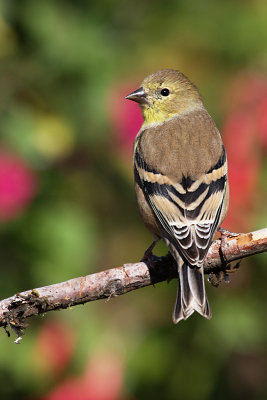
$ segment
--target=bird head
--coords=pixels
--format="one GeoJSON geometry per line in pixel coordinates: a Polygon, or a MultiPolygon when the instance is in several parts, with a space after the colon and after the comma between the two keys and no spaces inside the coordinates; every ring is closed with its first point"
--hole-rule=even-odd
{"type": "Polygon", "coordinates": [[[126,96],[126,98],[137,102],[141,106],[144,119],[144,125],[148,125],[161,123],[169,119],[178,114],[195,110],[204,106],[198,90],[194,84],[184,75],[178,71],[170,69],[164,69],[147,76],[141,84],[140,88],[126,96]]]}

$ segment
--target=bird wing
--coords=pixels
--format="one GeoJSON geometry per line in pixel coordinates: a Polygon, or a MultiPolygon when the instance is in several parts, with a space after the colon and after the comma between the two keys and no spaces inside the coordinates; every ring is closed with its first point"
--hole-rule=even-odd
{"type": "Polygon", "coordinates": [[[136,149],[134,162],[135,166],[135,178],[137,182],[142,188],[147,201],[150,205],[161,224],[163,236],[177,248],[177,245],[185,259],[192,265],[199,265],[203,262],[214,234],[219,224],[226,189],[227,175],[227,163],[225,150],[223,146],[223,151],[216,165],[210,170],[196,179],[198,180],[193,180],[188,177],[183,177],[181,182],[177,182],[155,170],[151,169],[145,162],[136,149]]]}

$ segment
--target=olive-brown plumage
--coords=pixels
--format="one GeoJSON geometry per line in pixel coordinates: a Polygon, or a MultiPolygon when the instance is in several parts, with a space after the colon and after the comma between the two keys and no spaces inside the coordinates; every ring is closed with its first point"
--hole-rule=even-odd
{"type": "Polygon", "coordinates": [[[151,75],[144,80],[140,88],[126,97],[140,103],[144,118],[144,123],[135,140],[134,153],[134,162],[135,184],[138,207],[143,221],[156,239],[162,238],[177,262],[179,277],[178,293],[173,318],[175,323],[190,316],[195,310],[207,318],[211,318],[211,313],[205,291],[203,272],[203,262],[215,233],[227,213],[229,197],[226,154],[219,131],[204,106],[197,88],[180,72],[172,70],[162,70],[151,75]]]}

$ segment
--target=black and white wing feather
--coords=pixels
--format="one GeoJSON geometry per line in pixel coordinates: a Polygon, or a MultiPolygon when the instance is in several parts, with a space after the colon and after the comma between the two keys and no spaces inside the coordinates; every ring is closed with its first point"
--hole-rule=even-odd
{"type": "Polygon", "coordinates": [[[206,173],[201,175],[197,180],[193,180],[189,177],[184,176],[180,182],[176,182],[172,179],[149,167],[145,162],[136,148],[134,164],[135,164],[135,177],[136,181],[141,187],[149,204],[160,222],[162,228],[163,238],[171,244],[174,248],[178,248],[185,259],[192,265],[200,266],[205,257],[212,239],[217,228],[220,220],[226,188],[227,176],[227,163],[225,150],[223,146],[223,151],[216,165],[206,173]]]}

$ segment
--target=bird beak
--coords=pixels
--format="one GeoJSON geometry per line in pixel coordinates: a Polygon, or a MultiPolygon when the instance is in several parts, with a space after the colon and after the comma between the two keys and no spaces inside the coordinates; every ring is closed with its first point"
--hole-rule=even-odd
{"type": "Polygon", "coordinates": [[[144,87],[140,87],[140,88],[126,96],[125,98],[136,102],[140,104],[148,104],[147,96],[143,88],[144,87]]]}

